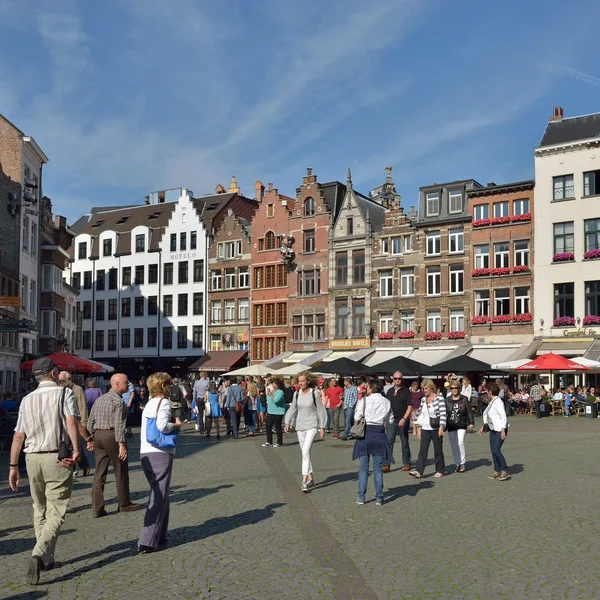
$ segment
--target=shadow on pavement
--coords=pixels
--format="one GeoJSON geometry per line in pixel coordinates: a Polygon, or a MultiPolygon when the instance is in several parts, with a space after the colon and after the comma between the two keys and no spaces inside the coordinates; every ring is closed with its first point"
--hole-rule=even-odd
{"type": "Polygon", "coordinates": [[[23,526],[14,527],[2,530],[0,530],[0,538],[10,533],[14,533],[14,532],[26,530],[31,528],[31,525],[21,525],[23,526]]]}
{"type": "Polygon", "coordinates": [[[358,472],[350,472],[348,473],[343,473],[330,476],[321,482],[316,484],[314,489],[319,489],[346,482],[351,481],[358,481],[358,472]]]}
{"type": "Polygon", "coordinates": [[[421,490],[431,488],[436,485],[432,482],[425,481],[417,484],[412,484],[390,488],[384,494],[384,499],[385,503],[389,503],[404,497],[410,496],[414,496],[421,490]]]}
{"type": "Polygon", "coordinates": [[[47,596],[47,592],[41,591],[31,591],[20,594],[12,595],[4,598],[4,600],[34,600],[43,598],[47,596]]]}
{"type": "MultiPolygon", "coordinates": [[[[28,551],[30,552],[34,547],[36,543],[35,537],[28,537],[26,538],[12,538],[0,540],[0,556],[7,555],[13,555],[28,551]]],[[[60,535],[67,535],[76,531],[75,529],[68,529],[66,528],[61,530],[60,535]]],[[[22,529],[29,529],[33,534],[33,525],[25,527],[13,528],[13,531],[18,531],[22,529]]],[[[11,531],[10,529],[0,533],[7,533],[11,531]]]]}
{"type": "Polygon", "coordinates": [[[514,475],[522,473],[525,469],[524,465],[522,464],[512,464],[514,465],[509,465],[508,470],[508,472],[512,475],[514,475]]]}

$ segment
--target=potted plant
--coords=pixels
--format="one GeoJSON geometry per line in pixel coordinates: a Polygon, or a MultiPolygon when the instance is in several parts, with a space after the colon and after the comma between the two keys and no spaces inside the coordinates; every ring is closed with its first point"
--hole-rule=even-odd
{"type": "Polygon", "coordinates": [[[568,316],[564,316],[558,318],[554,320],[553,325],[555,327],[570,327],[575,326],[576,322],[575,318],[573,317],[568,316]]]}
{"type": "Polygon", "coordinates": [[[594,260],[600,258],[600,249],[593,249],[584,253],[584,259],[587,260],[594,260]]]}
{"type": "Polygon", "coordinates": [[[442,339],[442,333],[440,332],[426,332],[424,335],[424,339],[427,340],[438,340],[442,339]]]}
{"type": "Polygon", "coordinates": [[[574,260],[574,253],[570,252],[562,252],[554,255],[552,260],[554,261],[552,262],[563,262],[570,261],[574,260]]]}

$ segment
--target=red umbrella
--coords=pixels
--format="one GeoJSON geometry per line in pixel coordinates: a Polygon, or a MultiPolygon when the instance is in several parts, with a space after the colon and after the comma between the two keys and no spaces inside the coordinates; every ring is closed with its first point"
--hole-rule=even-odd
{"type": "MultiPolygon", "coordinates": [[[[49,354],[46,358],[50,358],[60,370],[89,373],[102,371],[103,367],[98,363],[70,354],[62,352],[49,354]]],[[[20,369],[23,371],[31,370],[35,361],[34,359],[21,364],[20,369]]]]}
{"type": "Polygon", "coordinates": [[[516,368],[515,371],[540,371],[544,372],[563,371],[584,371],[588,370],[588,367],[562,356],[551,353],[540,355],[540,356],[516,368]]]}

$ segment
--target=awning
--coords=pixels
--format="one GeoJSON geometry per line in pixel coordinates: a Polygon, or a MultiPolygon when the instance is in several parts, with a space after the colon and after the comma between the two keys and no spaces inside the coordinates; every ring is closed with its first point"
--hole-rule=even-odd
{"type": "Polygon", "coordinates": [[[455,347],[446,347],[442,348],[417,348],[407,357],[413,360],[429,366],[440,362],[452,352],[455,350],[455,347]]]}
{"type": "Polygon", "coordinates": [[[512,356],[518,353],[521,347],[521,344],[509,345],[491,345],[474,346],[469,356],[475,359],[491,365],[506,362],[510,360],[512,356]]]}
{"type": "Polygon", "coordinates": [[[307,352],[295,352],[281,360],[286,363],[296,363],[308,358],[312,356],[315,353],[307,352]]]}
{"type": "Polygon", "coordinates": [[[248,350],[228,351],[225,350],[221,351],[214,351],[208,352],[201,358],[192,364],[188,370],[195,371],[204,370],[208,371],[225,372],[231,370],[239,364],[240,368],[246,362],[248,350]]]}
{"type": "MultiPolygon", "coordinates": [[[[536,353],[538,356],[547,353],[552,353],[568,357],[585,356],[587,352],[595,341],[595,338],[581,338],[577,339],[567,338],[558,338],[555,340],[543,340],[536,353]]],[[[595,359],[591,356],[588,356],[588,358],[595,359]]]]}
{"type": "Polygon", "coordinates": [[[442,374],[453,373],[457,374],[474,373],[485,373],[491,371],[491,368],[489,364],[471,357],[462,355],[442,361],[432,366],[432,371],[442,374]]]}
{"type": "Polygon", "coordinates": [[[331,362],[338,359],[343,358],[347,358],[351,356],[357,352],[353,350],[353,351],[332,352],[331,354],[322,359],[324,363],[325,362],[331,362]]]}
{"type": "MultiPolygon", "coordinates": [[[[56,352],[45,357],[52,360],[59,369],[73,372],[88,373],[99,373],[104,372],[105,365],[89,360],[88,359],[63,352],[56,352]]],[[[32,370],[35,360],[31,360],[21,364],[19,368],[23,371],[32,370]]]]}
{"type": "Polygon", "coordinates": [[[593,344],[589,348],[585,354],[585,358],[590,359],[596,361],[600,361],[600,340],[595,340],[593,344]]]}
{"type": "Polygon", "coordinates": [[[391,359],[402,356],[406,357],[412,352],[413,348],[409,347],[410,348],[401,348],[392,350],[386,349],[376,349],[374,353],[365,360],[363,364],[369,366],[373,366],[384,362],[391,359]]]}

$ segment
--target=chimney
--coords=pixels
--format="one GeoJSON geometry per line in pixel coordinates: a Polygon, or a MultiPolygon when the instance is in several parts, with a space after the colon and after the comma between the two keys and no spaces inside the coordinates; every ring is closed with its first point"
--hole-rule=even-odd
{"type": "Polygon", "coordinates": [[[217,184],[216,188],[215,189],[216,194],[221,194],[226,192],[226,191],[225,187],[221,184],[217,184]]]}
{"type": "Polygon", "coordinates": [[[145,205],[149,205],[150,203],[150,198],[149,196],[145,196],[145,200],[144,201],[145,205]]]}
{"type": "Polygon", "coordinates": [[[270,192],[274,192],[272,193],[277,194],[278,191],[277,188],[274,188],[274,184],[272,183],[268,183],[268,191],[270,192]]]}
{"type": "Polygon", "coordinates": [[[564,113],[563,108],[560,106],[555,106],[553,110],[553,115],[554,116],[550,117],[549,122],[561,121],[563,119],[564,113]]]}
{"type": "Polygon", "coordinates": [[[492,187],[496,187],[496,183],[494,182],[488,182],[487,185],[488,188],[492,187]]]}
{"type": "Polygon", "coordinates": [[[259,180],[257,180],[254,185],[255,193],[255,200],[259,202],[261,202],[265,192],[265,187],[263,183],[259,180]]]}
{"type": "Polygon", "coordinates": [[[66,217],[58,215],[56,215],[55,218],[55,227],[59,229],[63,229],[67,227],[67,222],[66,217]]]}
{"type": "Polygon", "coordinates": [[[303,184],[308,184],[315,183],[317,180],[317,176],[312,174],[312,168],[307,168],[307,173],[303,178],[303,184]]]}

